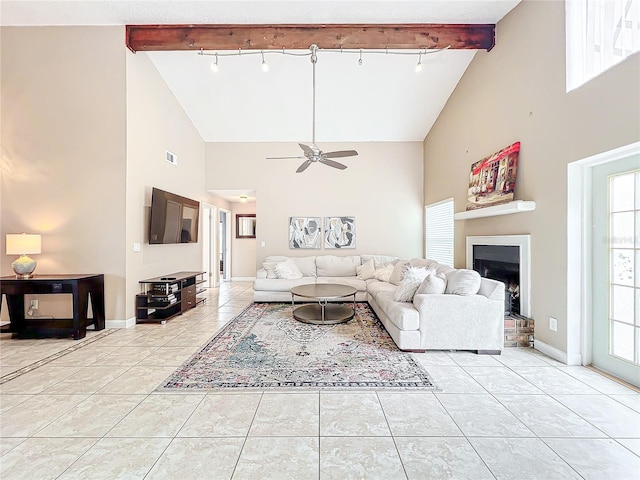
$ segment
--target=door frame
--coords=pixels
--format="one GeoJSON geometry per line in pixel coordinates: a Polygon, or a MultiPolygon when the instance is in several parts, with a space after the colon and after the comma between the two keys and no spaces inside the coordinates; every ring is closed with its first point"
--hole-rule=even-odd
{"type": "Polygon", "coordinates": [[[592,312],[591,297],[593,265],[591,260],[592,244],[592,227],[593,199],[591,193],[592,169],[596,166],[640,154],[640,141],[601,153],[568,164],[567,203],[567,327],[566,364],[571,365],[588,365],[592,363],[592,312]]]}
{"type": "Polygon", "coordinates": [[[221,251],[224,268],[223,275],[220,279],[220,282],[231,280],[231,228],[232,230],[231,222],[232,218],[230,210],[219,208],[219,215],[224,216],[225,220],[220,234],[224,235],[224,243],[219,247],[225,251],[221,251]]]}
{"type": "Polygon", "coordinates": [[[202,269],[207,272],[207,282],[204,287],[211,288],[219,286],[219,269],[216,265],[217,251],[217,220],[218,216],[217,212],[218,208],[214,205],[202,201],[203,211],[203,253],[202,257],[203,261],[202,269]]]}

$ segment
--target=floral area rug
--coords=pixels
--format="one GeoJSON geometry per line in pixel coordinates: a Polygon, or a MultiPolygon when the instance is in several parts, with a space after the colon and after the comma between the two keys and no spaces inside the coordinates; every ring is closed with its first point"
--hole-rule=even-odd
{"type": "Polygon", "coordinates": [[[312,325],[299,322],[293,318],[290,303],[253,303],[225,327],[188,361],[174,372],[157,390],[164,391],[177,389],[188,390],[216,390],[315,389],[436,389],[426,370],[410,354],[399,350],[367,303],[356,303],[356,316],[346,323],[331,325],[312,325]]]}

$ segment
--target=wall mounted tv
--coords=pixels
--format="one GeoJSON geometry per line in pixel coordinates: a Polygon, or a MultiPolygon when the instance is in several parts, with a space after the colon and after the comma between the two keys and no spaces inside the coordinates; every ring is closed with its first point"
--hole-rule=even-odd
{"type": "Polygon", "coordinates": [[[199,202],[153,187],[152,194],[149,236],[149,244],[198,243],[199,202]]]}

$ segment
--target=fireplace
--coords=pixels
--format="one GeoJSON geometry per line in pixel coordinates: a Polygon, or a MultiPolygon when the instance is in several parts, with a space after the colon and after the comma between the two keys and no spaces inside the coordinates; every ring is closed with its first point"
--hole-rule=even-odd
{"type": "Polygon", "coordinates": [[[500,281],[505,284],[505,314],[530,318],[530,235],[508,235],[506,236],[471,236],[467,237],[466,253],[467,257],[467,268],[476,270],[484,277],[500,281]]]}

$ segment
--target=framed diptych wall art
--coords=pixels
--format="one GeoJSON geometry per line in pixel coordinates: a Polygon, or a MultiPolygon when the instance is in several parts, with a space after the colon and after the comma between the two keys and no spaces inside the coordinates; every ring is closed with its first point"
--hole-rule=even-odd
{"type": "Polygon", "coordinates": [[[289,217],[289,248],[296,249],[320,249],[322,240],[321,225],[321,217],[289,217]]]}
{"type": "Polygon", "coordinates": [[[355,248],[356,240],[356,226],[355,217],[324,217],[324,245],[326,249],[349,248],[355,248]]]}

